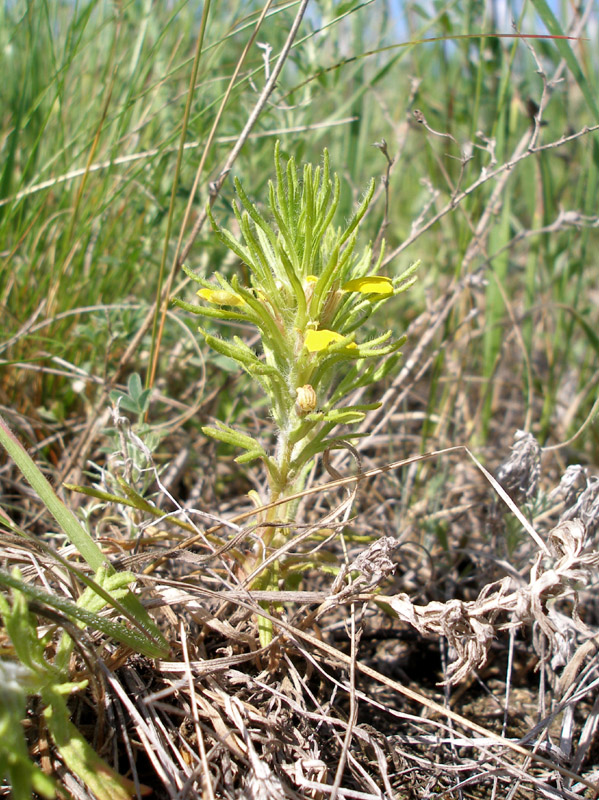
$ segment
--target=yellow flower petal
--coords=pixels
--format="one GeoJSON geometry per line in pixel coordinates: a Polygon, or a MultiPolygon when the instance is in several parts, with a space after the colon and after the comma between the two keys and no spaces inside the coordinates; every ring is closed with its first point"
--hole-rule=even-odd
{"type": "Polygon", "coordinates": [[[306,333],[304,341],[305,346],[310,353],[318,352],[325,349],[331,343],[342,340],[344,337],[339,334],[339,333],[325,329],[321,330],[310,330],[306,333]]]}
{"type": "Polygon", "coordinates": [[[202,288],[197,293],[200,297],[208,302],[220,305],[240,306],[245,304],[244,300],[231,292],[224,290],[215,290],[206,288],[202,288]]]}
{"type": "Polygon", "coordinates": [[[391,279],[385,276],[370,276],[351,280],[342,287],[344,291],[355,292],[359,292],[365,294],[378,294],[387,296],[392,295],[394,291],[391,279]]]}
{"type": "Polygon", "coordinates": [[[318,279],[317,276],[313,275],[307,275],[305,280],[306,280],[307,283],[316,283],[318,279]]]}
{"type": "MultiPolygon", "coordinates": [[[[345,337],[336,332],[325,329],[320,330],[309,330],[305,335],[304,344],[308,351],[312,353],[318,352],[324,350],[332,343],[342,341],[345,337]]],[[[347,348],[355,348],[358,346],[353,342],[349,342],[347,348]]]]}

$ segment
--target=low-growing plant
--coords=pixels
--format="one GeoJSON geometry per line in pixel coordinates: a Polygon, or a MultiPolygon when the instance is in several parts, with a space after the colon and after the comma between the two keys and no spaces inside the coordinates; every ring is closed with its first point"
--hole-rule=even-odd
{"type": "Polygon", "coordinates": [[[80,592],[76,602],[26,581],[16,567],[11,573],[0,570],[0,599],[0,625],[5,638],[4,655],[12,658],[0,660],[0,745],[0,781],[7,776],[12,787],[15,800],[30,798],[32,789],[45,797],[55,796],[53,783],[28,758],[24,735],[20,727],[28,695],[38,695],[42,700],[44,724],[64,763],[102,800],[131,797],[132,791],[129,782],[119,776],[100,758],[71,721],[67,703],[68,696],[87,687],[87,679],[72,682],[70,678],[71,660],[75,645],[74,639],[83,630],[102,632],[113,641],[149,657],[163,657],[169,652],[166,641],[130,587],[136,577],[130,572],[118,571],[109,563],[97,544],[71,511],[58,497],[47,480],[6,424],[0,417],[0,443],[17,465],[39,499],[53,516],[61,530],[94,571],[93,579],[42,541],[25,533],[0,508],[0,525],[34,552],[41,552],[62,567],[78,585],[80,592]],[[53,627],[47,634],[39,635],[37,615],[55,623],[61,634],[56,642],[53,627]],[[108,606],[116,610],[128,620],[131,626],[113,620],[100,613],[108,606]]]}
{"type": "MultiPolygon", "coordinates": [[[[376,189],[373,180],[357,210],[346,225],[338,229],[333,221],[341,198],[338,175],[331,175],[328,152],[324,152],[322,166],[304,165],[302,177],[292,157],[284,167],[277,144],[275,151],[276,183],[269,182],[269,220],[249,198],[239,181],[234,182],[241,205],[232,205],[241,233],[241,240],[219,225],[209,209],[210,218],[217,236],[249,269],[249,284],[245,284],[235,275],[229,280],[217,271],[208,281],[186,268],[186,273],[201,286],[197,293],[203,302],[200,306],[177,300],[179,306],[198,315],[225,323],[223,338],[199,328],[210,348],[236,361],[265,392],[276,431],[274,447],[220,421],[203,428],[205,434],[246,451],[235,459],[241,464],[260,459],[268,475],[269,503],[280,502],[263,513],[260,552],[282,545],[290,533],[284,525],[292,519],[294,508],[293,498],[302,490],[315,457],[339,444],[338,428],[360,422],[379,403],[349,404],[350,395],[383,379],[398,361],[405,337],[396,338],[391,330],[365,339],[366,323],[378,306],[413,285],[416,263],[395,280],[380,273],[384,247],[375,259],[371,245],[357,250],[358,231],[376,189]],[[261,340],[256,351],[231,332],[226,323],[255,326],[261,340]]],[[[273,589],[281,578],[280,564],[273,564],[255,579],[254,586],[273,589]]],[[[343,432],[343,441],[360,435],[343,432]]]]}

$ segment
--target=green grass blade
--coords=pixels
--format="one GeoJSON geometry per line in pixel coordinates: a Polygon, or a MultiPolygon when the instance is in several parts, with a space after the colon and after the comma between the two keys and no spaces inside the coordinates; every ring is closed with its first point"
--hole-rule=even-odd
{"type": "MultiPolygon", "coordinates": [[[[561,38],[555,38],[555,44],[560,54],[565,61],[568,67],[576,81],[584,97],[597,122],[599,122],[599,108],[596,102],[596,91],[592,90],[575,56],[567,39],[561,38]]],[[[564,37],[564,32],[558,21],[546,0],[532,0],[534,7],[551,34],[557,37],[564,37]]]]}
{"type": "Polygon", "coordinates": [[[98,545],[94,542],[72,512],[57,496],[48,481],[2,418],[0,416],[0,442],[21,471],[26,479],[58,524],[69,540],[77,549],[89,566],[95,571],[108,562],[98,545]]]}
{"type": "Polygon", "coordinates": [[[138,631],[130,629],[122,623],[116,622],[77,605],[65,598],[50,593],[0,570],[0,585],[20,591],[31,600],[41,603],[63,614],[69,618],[83,623],[94,630],[99,630],[116,641],[120,642],[135,651],[152,658],[165,656],[165,647],[160,643],[153,642],[138,631]]]}

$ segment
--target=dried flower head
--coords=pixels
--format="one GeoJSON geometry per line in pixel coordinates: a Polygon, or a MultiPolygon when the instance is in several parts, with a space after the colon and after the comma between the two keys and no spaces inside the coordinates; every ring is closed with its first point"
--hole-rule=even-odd
{"type": "Polygon", "coordinates": [[[540,475],[540,446],[532,434],[521,430],[517,430],[514,437],[514,444],[511,449],[511,453],[508,459],[502,463],[497,472],[497,479],[505,489],[514,499],[527,500],[535,496],[540,475]]]}
{"type": "Polygon", "coordinates": [[[394,572],[398,564],[392,558],[394,551],[398,548],[400,543],[395,537],[384,536],[377,540],[361,553],[357,557],[349,566],[350,571],[356,570],[363,576],[371,586],[378,584],[381,580],[394,572]]]}
{"type": "Polygon", "coordinates": [[[599,477],[595,476],[589,477],[586,476],[586,487],[580,494],[577,499],[561,516],[560,522],[564,522],[578,517],[584,525],[589,538],[593,537],[599,528],[599,477]]]}
{"type": "Polygon", "coordinates": [[[557,487],[550,492],[548,499],[553,500],[557,498],[562,499],[566,508],[572,506],[580,492],[587,486],[587,469],[581,465],[576,464],[568,466],[557,487]]]}
{"type": "MultiPolygon", "coordinates": [[[[524,585],[508,576],[493,584],[486,585],[475,600],[466,602],[457,599],[441,602],[434,601],[424,606],[414,604],[407,594],[402,593],[384,598],[400,619],[410,624],[423,635],[441,635],[446,638],[454,659],[448,670],[447,683],[456,683],[466,677],[471,671],[483,665],[498,630],[535,623],[547,638],[550,650],[559,648],[555,625],[551,617],[548,602],[566,594],[577,604],[575,585],[588,583],[599,562],[599,552],[584,552],[587,539],[584,525],[578,518],[560,524],[549,533],[549,540],[553,551],[551,563],[546,563],[544,553],[539,553],[532,566],[528,583],[524,585]]],[[[574,624],[580,626],[574,611],[572,617],[574,624]]]]}

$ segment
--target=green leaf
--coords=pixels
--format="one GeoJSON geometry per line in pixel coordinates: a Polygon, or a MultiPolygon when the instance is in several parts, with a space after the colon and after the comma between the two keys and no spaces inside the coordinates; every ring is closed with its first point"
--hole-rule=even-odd
{"type": "Polygon", "coordinates": [[[247,195],[239,179],[235,177],[234,182],[235,188],[244,207],[253,221],[259,228],[265,232],[273,247],[276,241],[276,234],[263,216],[259,212],[257,208],[247,195]]]}
{"type": "Polygon", "coordinates": [[[200,328],[200,332],[205,336],[206,343],[217,352],[234,360],[238,363],[245,367],[252,366],[257,363],[260,364],[259,360],[249,347],[241,343],[233,343],[213,336],[200,328]]]}
{"type": "Polygon", "coordinates": [[[260,444],[250,436],[242,433],[217,421],[218,427],[213,427],[207,426],[201,428],[204,434],[223,442],[242,448],[250,452],[260,453],[263,458],[267,456],[260,444]]]}
{"type": "Polygon", "coordinates": [[[29,759],[27,744],[22,724],[27,715],[26,710],[26,696],[36,682],[36,676],[22,664],[0,659],[0,779],[5,778],[11,788],[13,800],[30,800],[33,791],[47,798],[55,797],[55,786],[51,778],[43,773],[39,767],[29,759]]]}
{"type": "MultiPolygon", "coordinates": [[[[5,572],[0,569],[0,585],[16,590],[30,599],[54,609],[72,619],[83,623],[130,647],[135,651],[152,658],[163,657],[169,652],[166,644],[152,642],[149,638],[136,630],[82,608],[65,598],[45,591],[34,585],[23,581],[5,572]]],[[[133,575],[129,576],[134,579],[133,575]]]]}
{"type": "Polygon", "coordinates": [[[55,519],[63,532],[89,565],[95,571],[103,564],[107,563],[105,556],[74,515],[57,496],[47,480],[0,416],[0,442],[5,448],[37,495],[55,519]]]}
{"type": "Polygon", "coordinates": [[[134,786],[132,782],[117,774],[95,751],[70,720],[67,705],[59,690],[54,687],[48,687],[42,693],[42,699],[47,705],[44,714],[45,721],[52,738],[67,767],[78,776],[98,800],[129,800],[134,793],[134,786]]]}
{"type": "Polygon", "coordinates": [[[258,450],[250,451],[238,456],[234,459],[236,463],[243,464],[248,463],[255,460],[264,458],[264,451],[258,450]]]}
{"type": "Polygon", "coordinates": [[[248,322],[248,314],[227,310],[223,307],[214,307],[204,306],[188,303],[175,296],[172,301],[174,305],[184,310],[199,316],[226,320],[248,322]]]}
{"type": "Polygon", "coordinates": [[[137,403],[142,392],[142,384],[141,379],[138,373],[133,373],[129,376],[128,383],[128,389],[129,395],[134,402],[137,403]]]}
{"type": "Polygon", "coordinates": [[[366,416],[365,412],[342,409],[333,409],[323,415],[324,420],[328,422],[333,422],[337,424],[354,424],[362,421],[366,416]]]}
{"type": "Polygon", "coordinates": [[[109,396],[112,401],[119,404],[119,409],[133,413],[138,415],[139,411],[137,404],[132,401],[128,396],[117,390],[112,390],[109,396]]]}
{"type": "Polygon", "coordinates": [[[213,215],[210,207],[208,203],[207,208],[207,213],[215,233],[222,242],[239,257],[241,261],[249,266],[252,265],[251,255],[247,249],[240,244],[230,232],[225,229],[220,228],[213,215]]]}
{"type": "Polygon", "coordinates": [[[142,391],[138,398],[138,405],[140,413],[144,414],[148,410],[150,403],[150,398],[152,390],[153,389],[149,388],[142,391]]]}
{"type": "MultiPolygon", "coordinates": [[[[105,502],[120,504],[140,510],[151,514],[156,518],[160,518],[164,516],[164,512],[160,509],[148,503],[144,498],[125,482],[118,478],[117,481],[122,485],[124,489],[130,496],[125,497],[103,491],[94,487],[87,487],[65,483],[64,485],[65,489],[78,492],[105,502]]],[[[195,528],[182,520],[172,516],[168,519],[172,524],[184,529],[193,533],[197,532],[195,528]]]]}
{"type": "Polygon", "coordinates": [[[119,485],[125,492],[127,496],[132,502],[137,509],[150,514],[155,515],[156,507],[148,501],[134,488],[118,475],[116,479],[119,485]]]}
{"type": "MultiPolygon", "coordinates": [[[[44,654],[45,646],[38,634],[34,618],[30,612],[24,593],[14,590],[11,604],[6,597],[0,596],[0,613],[4,622],[4,627],[12,643],[16,655],[20,663],[30,670],[33,676],[48,675],[60,680],[62,676],[60,669],[47,661],[44,654]]],[[[19,570],[15,568],[12,576],[19,585],[23,583],[19,570]]]]}
{"type": "Polygon", "coordinates": [[[359,223],[364,216],[373,197],[376,186],[376,181],[372,179],[363,200],[340,239],[340,245],[342,246],[352,235],[356,229],[359,223]]]}

